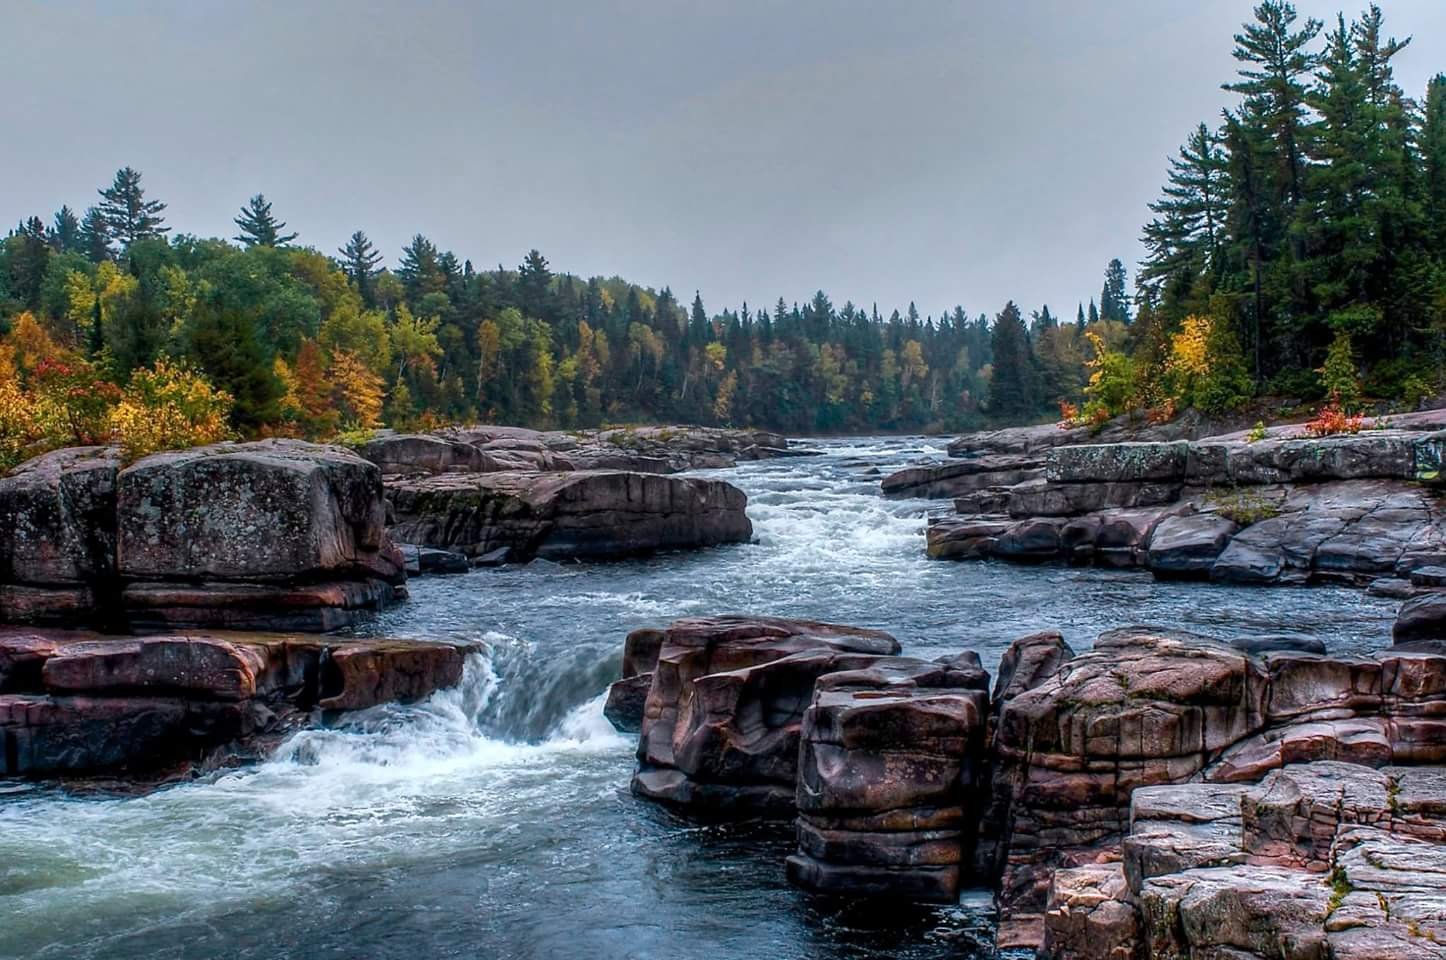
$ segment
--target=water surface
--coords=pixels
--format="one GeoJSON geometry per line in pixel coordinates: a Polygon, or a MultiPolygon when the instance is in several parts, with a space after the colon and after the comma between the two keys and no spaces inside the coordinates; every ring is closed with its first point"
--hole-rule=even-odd
{"type": "Polygon", "coordinates": [[[890,629],[912,654],[931,656],[974,648],[991,670],[1011,638],[1043,628],[1058,628],[1079,649],[1104,629],[1142,621],[1221,636],[1254,632],[1312,633],[1340,652],[1385,646],[1395,604],[1336,588],[1235,588],[1157,583],[1139,573],[927,561],[923,551],[923,516],[944,504],[879,499],[876,472],[944,451],[937,440],[865,439],[820,442],[822,457],[757,463],[718,473],[748,490],[757,543],[615,564],[530,566],[413,581],[411,601],[380,616],[363,632],[440,639],[485,639],[491,652],[470,662],[464,684],[419,705],[368,710],[335,728],[299,733],[267,763],[136,797],[69,796],[48,788],[0,782],[0,958],[551,958],[599,960],[628,957],[856,960],[987,957],[988,898],[970,893],[958,907],[869,914],[857,905],[816,898],[787,886],[781,864],[791,845],[787,827],[753,822],[729,825],[690,822],[628,795],[633,745],[601,718],[601,694],[618,669],[625,632],[682,616],[740,611],[803,616],[890,629]]]}

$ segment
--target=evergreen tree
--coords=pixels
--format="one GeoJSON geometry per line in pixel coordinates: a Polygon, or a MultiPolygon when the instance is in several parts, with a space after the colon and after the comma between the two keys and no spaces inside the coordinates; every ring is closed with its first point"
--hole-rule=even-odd
{"type": "Polygon", "coordinates": [[[403,247],[396,277],[401,281],[407,296],[414,303],[427,294],[441,292],[445,286],[445,279],[439,267],[439,252],[436,246],[423,234],[416,234],[411,243],[403,247]]]}
{"type": "Polygon", "coordinates": [[[553,274],[545,257],[536,249],[531,249],[518,269],[518,287],[524,313],[540,319],[551,319],[549,307],[549,295],[553,274]]]}
{"type": "Polygon", "coordinates": [[[75,253],[82,253],[80,221],[73,210],[65,204],[55,214],[49,237],[52,248],[58,252],[75,253]]]}
{"type": "Polygon", "coordinates": [[[79,251],[95,264],[111,259],[113,254],[108,226],[102,213],[98,207],[93,206],[88,208],[80,224],[78,237],[79,251]]]}
{"type": "Polygon", "coordinates": [[[4,244],[4,260],[5,274],[0,285],[26,309],[39,311],[42,287],[52,250],[45,225],[39,217],[32,217],[21,222],[4,244]]]}
{"type": "Polygon", "coordinates": [[[1423,161],[1425,219],[1431,231],[1432,252],[1439,258],[1446,258],[1446,72],[1433,77],[1428,86],[1420,137],[1420,149],[1423,161]]]}
{"type": "Polygon", "coordinates": [[[372,293],[372,285],[377,273],[377,268],[383,257],[363,231],[357,230],[340,250],[342,269],[357,288],[367,306],[373,306],[372,293]]]}
{"type": "Polygon", "coordinates": [[[1113,258],[1107,265],[1100,303],[1100,315],[1102,319],[1128,324],[1130,320],[1129,298],[1126,289],[1126,272],[1122,262],[1117,258],[1113,258]]]}
{"type": "Polygon", "coordinates": [[[1155,216],[1144,228],[1143,240],[1149,252],[1140,272],[1139,283],[1154,295],[1165,293],[1173,301],[1188,292],[1198,277],[1207,276],[1216,280],[1223,265],[1220,248],[1224,233],[1229,191],[1228,164],[1219,137],[1201,122],[1191,134],[1176,157],[1172,157],[1162,198],[1148,207],[1155,216]]]}
{"type": "Polygon", "coordinates": [[[993,325],[991,337],[993,368],[989,391],[989,412],[996,417],[1020,418],[1027,417],[1037,410],[1037,402],[1034,392],[1034,364],[1028,335],[1017,306],[1011,300],[997,316],[993,325]]]}
{"type": "Polygon", "coordinates": [[[1296,30],[1298,16],[1293,5],[1282,0],[1265,0],[1254,8],[1255,23],[1246,24],[1243,32],[1235,36],[1234,58],[1242,64],[1237,81],[1222,85],[1225,90],[1241,94],[1245,98],[1241,113],[1243,120],[1268,132],[1275,156],[1274,176],[1284,198],[1292,209],[1303,196],[1305,84],[1316,58],[1307,48],[1324,24],[1310,17],[1296,30]]]}
{"type": "Polygon", "coordinates": [[[257,246],[274,247],[285,246],[297,238],[297,233],[282,234],[287,224],[276,219],[272,212],[272,204],[259,193],[249,199],[234,221],[241,233],[234,238],[247,247],[257,246]]]}
{"type": "Polygon", "coordinates": [[[118,243],[126,251],[136,240],[160,236],[170,231],[161,215],[166,208],[164,203],[146,199],[141,183],[141,172],[125,166],[116,172],[112,185],[99,191],[102,200],[99,210],[107,227],[108,236],[118,243]]]}

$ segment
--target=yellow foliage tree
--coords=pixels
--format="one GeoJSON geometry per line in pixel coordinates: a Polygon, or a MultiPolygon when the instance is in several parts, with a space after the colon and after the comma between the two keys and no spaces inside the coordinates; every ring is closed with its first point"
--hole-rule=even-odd
{"type": "Polygon", "coordinates": [[[232,403],[231,395],[211,385],[201,373],[161,356],[150,368],[135,369],[121,399],[111,413],[110,420],[114,436],[128,458],[136,458],[160,450],[181,448],[217,442],[231,436],[227,421],[232,403]]]}
{"type": "Polygon", "coordinates": [[[366,429],[374,429],[381,425],[383,398],[383,382],[357,355],[349,351],[338,350],[333,352],[330,374],[334,387],[335,402],[344,423],[350,427],[366,429]]]}

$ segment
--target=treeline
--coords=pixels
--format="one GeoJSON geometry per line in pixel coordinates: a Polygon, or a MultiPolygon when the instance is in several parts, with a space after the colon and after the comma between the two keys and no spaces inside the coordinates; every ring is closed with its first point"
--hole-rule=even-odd
{"type": "Polygon", "coordinates": [[[121,383],[162,356],[192,365],[234,400],[232,418],[239,432],[325,435],[346,428],[483,420],[568,427],[640,421],[751,425],[797,432],[950,427],[978,419],[988,394],[994,325],[959,308],[935,317],[921,316],[912,304],[902,313],[833,304],[821,290],[808,303],[710,312],[696,293],[689,301],[615,278],[584,279],[555,272],[540,252],[531,250],[516,269],[481,270],[419,234],[403,248],[395,270],[381,267],[382,254],[361,230],[331,257],[301,245],[260,194],[241,209],[233,241],[167,235],[164,204],[146,197],[139,172],[126,167],[83,217],[63,206],[50,224],[33,217],[13,232],[0,252],[0,318],[29,313],[56,343],[92,364],[102,377],[121,383]]]}
{"type": "Polygon", "coordinates": [[[951,429],[1040,418],[1065,401],[1068,414],[1094,419],[1131,409],[1226,408],[1267,392],[1307,399],[1360,392],[1409,401],[1442,388],[1446,373],[1446,77],[1437,76],[1419,105],[1393,81],[1392,60],[1408,42],[1386,39],[1379,7],[1329,29],[1272,0],[1236,38],[1238,105],[1190,133],[1143,234],[1149,252],[1130,291],[1124,264],[1110,261],[1099,297],[1062,319],[1043,307],[1026,318],[1012,302],[991,317],[955,308],[934,315],[833,302],[822,290],[806,303],[709,310],[702,301],[612,278],[585,279],[555,271],[536,249],[515,268],[483,269],[417,234],[390,268],[362,230],[331,255],[301,245],[260,194],[241,209],[232,241],[169,234],[165,204],[146,196],[139,171],[123,168],[82,215],[65,205],[48,220],[30,217],[0,244],[0,382],[10,381],[16,413],[36,394],[35,341],[41,334],[75,377],[125,389],[138,371],[165,369],[203,379],[226,394],[235,433],[321,435],[384,424],[406,428],[473,419],[566,428],[641,421],[748,425],[797,432],[951,429]]]}

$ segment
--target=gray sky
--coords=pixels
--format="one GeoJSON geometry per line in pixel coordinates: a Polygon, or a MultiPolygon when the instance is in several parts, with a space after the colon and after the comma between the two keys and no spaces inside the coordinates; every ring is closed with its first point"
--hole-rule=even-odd
{"type": "MultiPolygon", "coordinates": [[[[1232,76],[1231,35],[1251,12],[1248,0],[1018,0],[987,3],[717,0],[454,3],[274,2],[65,3],[0,0],[0,127],[5,133],[0,222],[90,204],[118,166],[137,166],[176,230],[229,237],[241,202],[261,190],[304,242],[333,253],[354,228],[366,229],[391,261],[416,231],[481,266],[514,265],[534,245],[561,271],[616,275],[690,296],[699,288],[710,309],[806,299],[816,289],[886,311],[915,299],[924,314],[961,303],[972,313],[996,311],[1006,299],[1072,316],[1077,301],[1098,294],[1107,259],[1139,260],[1138,231],[1165,175],[1166,159],[1193,125],[1233,101],[1218,85],[1232,76]]],[[[1399,58],[1398,81],[1414,97],[1446,62],[1446,4],[1438,0],[1385,0],[1388,28],[1416,39],[1399,58]]],[[[1336,5],[1301,2],[1301,13],[1333,18],[1336,5]]]]}

